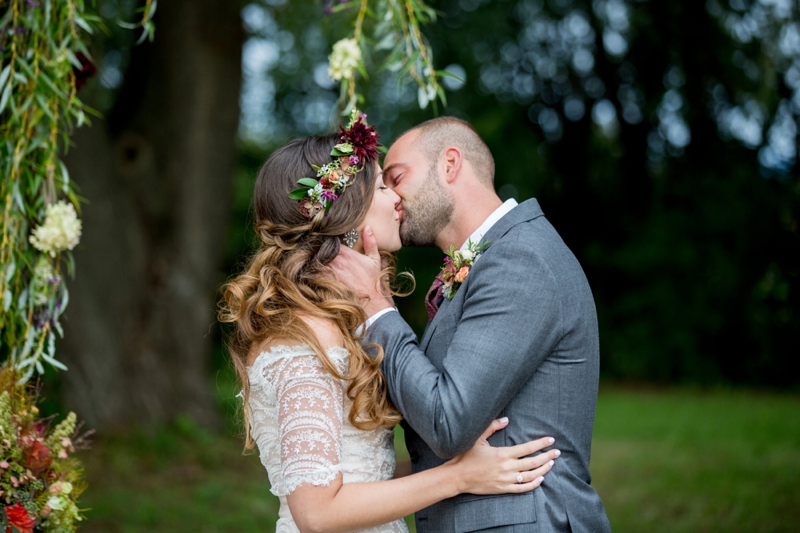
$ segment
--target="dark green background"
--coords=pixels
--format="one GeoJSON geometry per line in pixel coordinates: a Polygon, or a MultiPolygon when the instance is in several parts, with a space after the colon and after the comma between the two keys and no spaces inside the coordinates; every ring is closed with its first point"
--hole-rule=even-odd
{"type": "MultiPolygon", "coordinates": [[[[448,92],[448,106],[438,112],[468,119],[487,142],[496,159],[496,185],[502,197],[535,198],[583,265],[595,294],[601,330],[602,372],[608,378],[665,382],[736,383],[796,388],[800,334],[800,300],[796,288],[800,263],[798,223],[800,181],[795,159],[770,168],[758,160],[769,140],[769,128],[781,104],[796,94],[784,76],[798,56],[774,51],[789,25],[798,23],[796,6],[788,19],[756,2],[643,1],[626,3],[620,16],[619,3],[572,0],[510,1],[450,0],[434,4],[443,17],[426,28],[439,69],[456,62],[467,72],[464,87],[448,92]],[[724,112],[749,101],[761,111],[760,142],[744,142],[722,126],[724,112]],[[583,45],[591,54],[595,66],[588,74],[575,68],[566,50],[575,48],[569,32],[552,33],[569,24],[577,14],[592,28],[583,45]],[[673,111],[692,135],[687,146],[673,146],[665,137],[665,100],[679,94],[678,109],[673,111]],[[758,12],[770,15],[759,33],[745,42],[725,26],[758,12]],[[628,52],[614,57],[605,49],[603,35],[624,26],[628,52]],[[608,133],[592,118],[592,107],[602,100],[613,105],[617,116],[608,133]],[[586,111],[577,121],[565,117],[564,105],[569,99],[581,101],[586,111]],[[541,76],[535,63],[544,59],[555,65],[556,77],[541,76]],[[625,114],[632,101],[639,112],[625,114]]],[[[278,60],[265,75],[275,86],[274,108],[269,114],[271,136],[260,143],[243,141],[234,219],[229,248],[229,266],[241,258],[252,221],[249,212],[252,182],[259,166],[271,149],[292,136],[320,131],[307,117],[309,105],[335,100],[335,91],[314,83],[313,68],[325,59],[327,48],[307,35],[324,20],[322,38],[331,43],[344,34],[347,13],[326,18],[316,3],[259,4],[269,24],[250,28],[252,36],[277,43],[276,30],[293,34],[292,61],[278,60]]],[[[366,109],[387,143],[408,127],[435,115],[431,109],[418,110],[414,87],[395,88],[381,72],[368,81],[366,109]]],[[[421,300],[442,259],[439,251],[406,249],[399,253],[399,266],[415,272],[419,287],[413,296],[399,302],[402,313],[420,332],[426,322],[421,300]]],[[[797,153],[797,99],[790,117],[795,123],[794,137],[786,139],[797,153]]]]}

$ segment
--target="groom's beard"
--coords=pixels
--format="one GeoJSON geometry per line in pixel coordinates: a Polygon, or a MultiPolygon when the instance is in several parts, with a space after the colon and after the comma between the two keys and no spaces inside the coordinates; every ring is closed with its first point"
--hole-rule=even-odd
{"type": "Polygon", "coordinates": [[[412,202],[406,200],[402,202],[404,217],[400,227],[400,235],[403,246],[426,246],[435,247],[435,241],[440,232],[448,225],[452,217],[454,208],[453,203],[445,188],[436,177],[436,168],[431,168],[425,181],[417,191],[416,199],[412,202]]]}

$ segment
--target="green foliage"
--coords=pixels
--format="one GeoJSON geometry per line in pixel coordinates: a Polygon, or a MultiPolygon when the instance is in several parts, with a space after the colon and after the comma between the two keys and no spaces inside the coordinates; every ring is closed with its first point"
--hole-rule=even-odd
{"type": "Polygon", "coordinates": [[[11,0],[1,3],[6,12],[0,22],[2,50],[0,113],[0,160],[4,169],[0,193],[3,235],[0,245],[0,299],[3,309],[0,321],[0,356],[25,370],[25,380],[36,370],[43,373],[42,360],[55,364],[55,332],[61,333],[59,318],[69,300],[66,285],[60,280],[63,270],[73,273],[72,255],[67,249],[56,249],[52,259],[30,245],[29,236],[36,223],[43,221],[46,207],[65,197],[77,208],[78,198],[66,168],[59,158],[59,153],[68,148],[71,130],[87,122],[88,110],[77,97],[77,91],[92,67],[87,43],[90,35],[97,26],[98,18],[86,11],[83,0],[64,2],[11,0]],[[34,283],[34,267],[40,262],[50,262],[50,290],[41,297],[43,287],[34,283]]]}
{"type": "Polygon", "coordinates": [[[38,406],[38,389],[28,384],[21,384],[17,369],[2,368],[0,372],[0,456],[4,457],[0,465],[0,483],[2,502],[1,526],[8,530],[11,525],[21,528],[24,524],[36,524],[37,531],[52,533],[68,533],[76,530],[76,522],[82,521],[82,517],[77,504],[77,499],[85,487],[82,465],[74,455],[76,446],[85,447],[85,435],[76,435],[76,416],[72,412],[53,429],[50,425],[52,418],[42,418],[38,406]]]}
{"type": "MultiPolygon", "coordinates": [[[[0,6],[5,11],[0,20],[0,161],[3,173],[0,191],[2,206],[2,239],[0,243],[0,358],[24,371],[23,379],[27,381],[35,371],[44,372],[43,362],[65,369],[55,358],[56,334],[63,335],[60,319],[70,298],[62,274],[74,275],[75,267],[71,249],[77,244],[81,230],[76,210],[80,209],[77,189],[60,157],[70,147],[70,136],[75,128],[88,123],[87,114],[96,113],[82,103],[76,93],[96,71],[89,48],[92,33],[105,28],[103,20],[88,9],[84,0],[2,0],[0,6]]],[[[157,2],[148,0],[141,13],[142,39],[153,36],[154,28],[152,18],[157,2]]]]}
{"type": "MultiPolygon", "coordinates": [[[[379,0],[371,3],[367,0],[353,0],[345,3],[338,3],[328,8],[334,21],[330,24],[338,24],[335,20],[349,13],[356,13],[353,32],[351,38],[361,50],[362,57],[366,56],[368,61],[359,60],[356,68],[349,69],[349,75],[342,78],[340,102],[343,106],[343,115],[347,115],[357,106],[364,104],[364,97],[357,88],[355,72],[360,72],[363,78],[368,79],[368,71],[372,68],[394,72],[399,86],[410,81],[418,86],[418,105],[423,109],[432,101],[435,107],[437,97],[446,105],[445,92],[437,80],[442,74],[434,71],[432,53],[420,29],[420,25],[436,22],[436,11],[420,0],[379,0]],[[364,25],[367,18],[373,23],[364,25]]],[[[329,58],[329,64],[334,65],[335,51],[329,58]]]]}

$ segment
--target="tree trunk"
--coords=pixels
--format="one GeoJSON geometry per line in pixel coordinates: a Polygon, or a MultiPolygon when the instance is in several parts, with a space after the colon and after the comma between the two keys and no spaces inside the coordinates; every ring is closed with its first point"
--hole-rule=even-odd
{"type": "Polygon", "coordinates": [[[185,413],[206,426],[217,422],[209,371],[211,344],[209,332],[215,324],[214,303],[228,217],[231,185],[235,164],[243,33],[239,14],[240,2],[221,0],[170,0],[158,3],[155,42],[135,47],[118,100],[108,117],[78,131],[66,162],[87,203],[83,210],[84,234],[76,253],[77,277],[69,282],[71,298],[65,316],[66,335],[60,350],[69,370],[62,374],[65,401],[96,429],[132,424],[157,425],[185,413]]]}

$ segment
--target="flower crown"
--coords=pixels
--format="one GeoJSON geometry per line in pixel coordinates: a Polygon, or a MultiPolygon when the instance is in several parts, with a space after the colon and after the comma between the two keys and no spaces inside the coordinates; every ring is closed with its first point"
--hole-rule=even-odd
{"type": "Polygon", "coordinates": [[[308,218],[312,218],[322,209],[327,210],[332,203],[338,199],[342,191],[353,182],[356,175],[363,170],[364,166],[378,157],[379,152],[384,154],[385,150],[377,141],[379,137],[374,126],[368,126],[365,119],[367,115],[359,113],[357,109],[353,109],[347,128],[340,126],[339,143],[334,146],[330,155],[334,158],[332,162],[322,166],[312,165],[317,172],[316,178],[302,177],[297,183],[303,186],[292,191],[288,195],[290,199],[298,200],[301,213],[308,218]]]}

